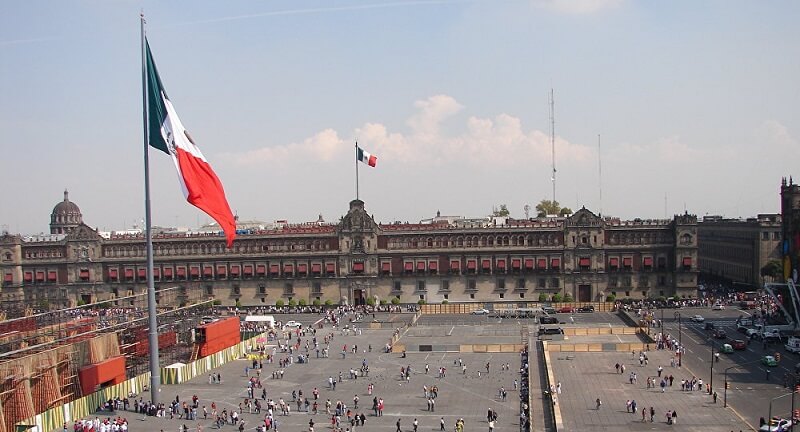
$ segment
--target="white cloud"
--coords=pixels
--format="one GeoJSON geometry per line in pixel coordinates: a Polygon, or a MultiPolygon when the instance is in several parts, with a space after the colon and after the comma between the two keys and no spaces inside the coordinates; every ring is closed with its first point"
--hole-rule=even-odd
{"type": "Polygon", "coordinates": [[[287,145],[283,145],[266,147],[241,153],[225,153],[221,155],[225,158],[230,159],[241,165],[247,165],[258,164],[263,162],[286,161],[293,159],[300,160],[304,158],[326,161],[330,160],[340,151],[345,142],[339,138],[337,132],[332,129],[326,129],[298,143],[292,143],[287,145]]]}
{"type": "MultiPolygon", "coordinates": [[[[520,118],[504,113],[498,114],[491,118],[469,117],[461,127],[449,128],[458,131],[448,134],[442,132],[441,124],[465,109],[453,98],[446,95],[437,95],[413,103],[417,110],[407,121],[410,130],[407,134],[389,131],[382,123],[369,122],[353,131],[354,137],[358,139],[359,145],[378,156],[380,164],[427,166],[446,164],[463,163],[478,166],[508,167],[515,166],[549,166],[551,159],[551,146],[549,136],[540,130],[525,131],[520,118]]],[[[345,151],[343,146],[350,145],[340,138],[336,131],[329,129],[318,133],[300,143],[267,147],[235,155],[229,155],[233,160],[242,165],[271,161],[301,160],[297,156],[326,162],[345,151]]],[[[557,137],[556,145],[557,162],[582,162],[593,159],[592,148],[557,137]]]]}
{"type": "Polygon", "coordinates": [[[589,14],[608,9],[615,8],[622,4],[625,0],[531,0],[535,6],[561,13],[570,14],[589,14]]]}
{"type": "Polygon", "coordinates": [[[764,143],[763,147],[765,147],[770,150],[795,153],[800,149],[800,144],[797,138],[793,137],[786,126],[774,119],[764,121],[762,125],[756,130],[756,139],[764,143]]]}

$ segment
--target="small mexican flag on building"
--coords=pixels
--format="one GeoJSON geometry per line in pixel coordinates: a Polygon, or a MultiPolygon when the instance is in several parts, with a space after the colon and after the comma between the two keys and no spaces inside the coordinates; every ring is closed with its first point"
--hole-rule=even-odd
{"type": "Polygon", "coordinates": [[[375,168],[377,161],[377,157],[367,152],[361,148],[357,146],[356,155],[357,160],[370,166],[375,168]]]}

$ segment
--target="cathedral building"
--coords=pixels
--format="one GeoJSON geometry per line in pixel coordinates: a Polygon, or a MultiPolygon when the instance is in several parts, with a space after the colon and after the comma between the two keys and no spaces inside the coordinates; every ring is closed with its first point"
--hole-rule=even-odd
{"type": "MultiPolygon", "coordinates": [[[[400,223],[380,224],[366,211],[364,201],[352,200],[348,211],[338,223],[281,224],[269,229],[240,229],[232,248],[227,248],[222,233],[154,233],[154,282],[157,289],[178,287],[178,298],[198,297],[219,299],[223,305],[273,305],[277,302],[362,304],[370,300],[390,302],[396,296],[402,303],[479,302],[505,301],[526,302],[566,295],[583,302],[604,300],[611,295],[636,299],[678,295],[689,299],[697,294],[698,254],[697,216],[685,214],[666,220],[621,220],[597,215],[584,208],[567,217],[518,220],[502,218],[470,219],[434,218],[418,224],[400,223]]],[[[65,307],[145,293],[147,286],[145,235],[133,233],[102,235],[84,223],[79,207],[64,192],[64,200],[55,206],[51,215],[50,235],[24,236],[5,233],[0,237],[0,272],[3,276],[0,301],[65,307]]]]}

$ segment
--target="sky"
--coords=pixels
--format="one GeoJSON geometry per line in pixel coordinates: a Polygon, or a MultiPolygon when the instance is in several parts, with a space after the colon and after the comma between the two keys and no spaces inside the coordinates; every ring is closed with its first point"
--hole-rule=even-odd
{"type": "MultiPolygon", "coordinates": [[[[584,206],[596,213],[628,219],[665,218],[685,211],[701,216],[751,217],[780,211],[780,178],[799,174],[800,152],[800,1],[465,0],[271,0],[267,1],[5,0],[0,7],[0,228],[16,233],[47,233],[50,213],[67,188],[87,224],[105,231],[129,228],[144,218],[140,11],[145,11],[147,36],[165,88],[178,114],[224,185],[231,208],[243,220],[306,222],[321,216],[332,223],[345,214],[356,193],[354,143],[378,157],[377,167],[359,166],[360,197],[377,222],[416,222],[436,214],[481,217],[505,203],[513,217],[525,218],[525,207],[553,198],[550,93],[554,95],[556,201],[574,210],[584,206]]],[[[170,158],[155,150],[151,154],[153,225],[195,227],[211,220],[184,200],[170,158]]]]}

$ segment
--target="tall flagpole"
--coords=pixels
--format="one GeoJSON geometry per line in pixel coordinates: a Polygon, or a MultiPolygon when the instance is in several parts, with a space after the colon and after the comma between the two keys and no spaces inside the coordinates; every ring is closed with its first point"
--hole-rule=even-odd
{"type": "Polygon", "coordinates": [[[153,250],[151,224],[151,207],[149,173],[149,145],[148,96],[147,92],[148,86],[145,31],[144,27],[145,23],[144,15],[142,11],[140,19],[142,61],[142,87],[143,109],[143,131],[145,191],[145,218],[146,240],[148,311],[150,366],[151,377],[150,382],[151,404],[159,405],[160,381],[160,375],[156,300],[153,276],[153,250]]]}
{"type": "Polygon", "coordinates": [[[359,165],[359,158],[357,140],[355,142],[355,148],[356,156],[355,160],[356,176],[356,200],[359,200],[359,169],[358,171],[359,165]]]}

